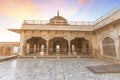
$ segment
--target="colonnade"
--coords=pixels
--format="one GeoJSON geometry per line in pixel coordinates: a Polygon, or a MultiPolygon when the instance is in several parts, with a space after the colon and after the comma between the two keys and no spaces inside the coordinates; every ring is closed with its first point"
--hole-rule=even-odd
{"type": "Polygon", "coordinates": [[[41,37],[33,37],[31,38],[26,40],[25,50],[25,54],[29,54],[29,53],[33,54],[34,53],[41,52],[42,56],[44,52],[45,54],[43,55],[49,55],[53,53],[58,53],[59,52],[64,53],[68,55],[75,55],[76,53],[80,53],[78,54],[82,53],[86,54],[90,54],[90,50],[89,41],[83,38],[80,38],[78,37],[71,40],[70,39],[68,40],[63,37],[54,37],[51,39],[45,39],[41,37]],[[57,51],[57,49],[59,49],[58,52],[57,51]]]}

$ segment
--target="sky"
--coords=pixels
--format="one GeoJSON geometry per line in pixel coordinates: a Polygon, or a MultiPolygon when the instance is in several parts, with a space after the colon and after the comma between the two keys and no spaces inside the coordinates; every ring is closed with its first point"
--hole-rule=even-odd
{"type": "Polygon", "coordinates": [[[57,11],[59,11],[60,15],[67,19],[69,21],[94,21],[112,9],[117,6],[120,5],[120,0],[0,0],[0,42],[16,42],[20,41],[20,35],[16,33],[9,31],[6,29],[16,28],[20,28],[22,26],[23,20],[48,20],[53,17],[57,15],[57,11]]]}

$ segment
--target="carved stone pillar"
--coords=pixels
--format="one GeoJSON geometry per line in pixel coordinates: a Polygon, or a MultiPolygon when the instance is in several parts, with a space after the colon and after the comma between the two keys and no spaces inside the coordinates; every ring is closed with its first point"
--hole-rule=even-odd
{"type": "Polygon", "coordinates": [[[37,51],[38,53],[40,49],[39,48],[39,42],[37,45],[37,51]]]}
{"type": "Polygon", "coordinates": [[[26,53],[29,54],[30,52],[30,43],[27,43],[26,49],[26,53]]]}
{"type": "Polygon", "coordinates": [[[46,55],[49,55],[49,40],[47,38],[46,43],[46,55]]]}
{"type": "Polygon", "coordinates": [[[116,53],[117,57],[119,58],[120,57],[119,50],[119,38],[114,40],[115,41],[116,53]]]}
{"type": "Polygon", "coordinates": [[[36,51],[36,44],[34,44],[34,54],[36,51]]]}
{"type": "Polygon", "coordinates": [[[26,44],[26,43],[24,31],[21,32],[21,37],[19,50],[19,55],[25,55],[25,52],[26,48],[25,50],[26,44]]]}
{"type": "Polygon", "coordinates": [[[71,55],[71,49],[70,44],[70,40],[68,40],[68,55],[71,55]]]}
{"type": "MultiPolygon", "coordinates": [[[[68,42],[68,55],[71,55],[71,40],[75,37],[69,36],[64,36],[64,40],[65,38],[68,42]]],[[[72,35],[70,33],[67,35],[72,35]]]]}
{"type": "Polygon", "coordinates": [[[91,47],[91,53],[93,54],[90,54],[94,57],[99,57],[98,48],[97,39],[97,35],[96,37],[95,32],[91,37],[91,39],[89,43],[93,45],[91,45],[92,49],[91,47]]]}
{"type": "Polygon", "coordinates": [[[118,44],[119,42],[118,46],[118,51],[120,56],[120,35],[119,37],[119,41],[118,44]]]}

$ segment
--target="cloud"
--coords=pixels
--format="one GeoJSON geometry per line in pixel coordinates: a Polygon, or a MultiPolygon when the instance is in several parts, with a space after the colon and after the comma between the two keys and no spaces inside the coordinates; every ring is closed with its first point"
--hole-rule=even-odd
{"type": "Polygon", "coordinates": [[[78,0],[79,4],[82,5],[91,5],[92,2],[94,2],[94,0],[78,0]]]}
{"type": "Polygon", "coordinates": [[[76,1],[74,0],[71,1],[73,2],[70,2],[66,0],[0,0],[0,11],[5,13],[11,16],[12,16],[22,19],[47,19],[52,15],[59,10],[64,13],[65,16],[71,16],[75,14],[76,14],[79,9],[78,5],[75,4],[76,1]]]}

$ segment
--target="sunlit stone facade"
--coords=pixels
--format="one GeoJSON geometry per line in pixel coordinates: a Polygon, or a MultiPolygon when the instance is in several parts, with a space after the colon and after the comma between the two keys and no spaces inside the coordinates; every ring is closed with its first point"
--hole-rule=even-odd
{"type": "Polygon", "coordinates": [[[109,14],[107,14],[97,20],[93,22],[73,21],[69,21],[58,14],[54,17],[49,20],[50,21],[34,20],[24,20],[24,22],[22,25],[21,29],[8,29],[10,30],[18,33],[21,34],[21,38],[19,50],[19,55],[23,55],[36,54],[36,53],[42,56],[61,55],[65,55],[72,56],[77,55],[75,56],[80,56],[84,55],[96,57],[102,57],[120,60],[119,40],[120,42],[120,9],[114,9],[114,10],[109,12],[109,14]]]}

